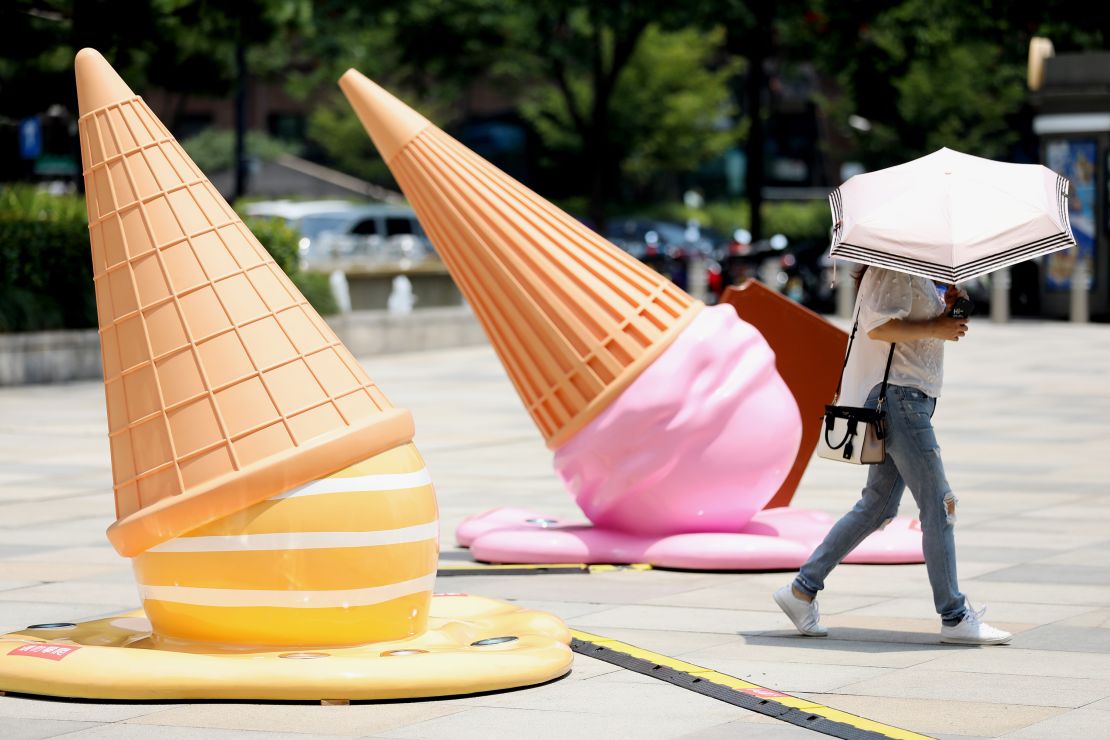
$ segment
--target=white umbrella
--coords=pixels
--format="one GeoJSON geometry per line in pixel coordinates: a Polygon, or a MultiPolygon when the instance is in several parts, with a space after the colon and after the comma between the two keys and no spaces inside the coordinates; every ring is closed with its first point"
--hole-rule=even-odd
{"type": "Polygon", "coordinates": [[[1037,256],[1074,246],[1067,206],[1068,181],[1042,165],[1011,164],[980,158],[945,148],[908,163],[852,177],[829,196],[833,217],[831,256],[926,277],[953,285],[1037,256]]]}

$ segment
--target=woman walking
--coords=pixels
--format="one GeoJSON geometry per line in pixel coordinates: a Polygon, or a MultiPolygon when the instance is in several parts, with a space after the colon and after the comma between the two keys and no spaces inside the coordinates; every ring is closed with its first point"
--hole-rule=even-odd
{"type": "Polygon", "coordinates": [[[885,462],[871,466],[860,500],[836,524],[801,569],[796,579],[773,594],[776,602],[803,635],[826,636],[827,630],[820,625],[816,594],[824,588],[826,577],[862,540],[895,517],[905,488],[909,487],[919,508],[925,561],[935,607],[942,620],[941,642],[978,645],[1006,643],[1012,636],[981,621],[982,612],[973,611],[958,588],[954,536],[957,500],[947,481],[931,420],[942,385],[944,341],[957,341],[967,333],[967,318],[950,318],[947,313],[961,293],[951,285],[942,299],[930,279],[866,265],[857,275],[856,334],[844,373],[839,404],[876,408],[891,343],[895,344],[885,405],[887,429],[885,462]]]}

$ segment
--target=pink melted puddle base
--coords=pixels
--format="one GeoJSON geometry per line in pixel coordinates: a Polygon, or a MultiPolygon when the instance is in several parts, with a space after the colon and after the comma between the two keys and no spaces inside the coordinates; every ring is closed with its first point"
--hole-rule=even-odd
{"type": "MultiPolygon", "coordinates": [[[[575,563],[600,564],[647,563],[657,567],[700,570],[771,570],[800,568],[836,521],[827,513],[790,507],[761,510],[740,533],[701,532],[665,535],[630,534],[516,508],[497,509],[469,517],[455,530],[459,545],[469,547],[475,560],[499,563],[575,563]]],[[[924,562],[919,522],[906,518],[896,518],[888,526],[865,539],[843,562],[857,564],[914,564],[924,562]]]]}

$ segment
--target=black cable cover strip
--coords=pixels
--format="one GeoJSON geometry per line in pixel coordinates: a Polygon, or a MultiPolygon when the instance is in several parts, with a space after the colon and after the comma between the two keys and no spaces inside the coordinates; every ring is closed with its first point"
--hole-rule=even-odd
{"type": "Polygon", "coordinates": [[[784,705],[771,699],[762,698],[733,689],[666,666],[662,666],[600,645],[574,638],[570,646],[574,652],[676,685],[702,695],[813,731],[845,740],[887,740],[887,735],[868,730],[864,730],[784,705]]]}

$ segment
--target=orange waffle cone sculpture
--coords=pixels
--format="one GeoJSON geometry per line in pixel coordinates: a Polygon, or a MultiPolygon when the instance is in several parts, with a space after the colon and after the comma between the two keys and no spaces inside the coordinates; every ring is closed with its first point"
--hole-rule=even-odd
{"type": "Polygon", "coordinates": [[[76,65],[81,116],[79,121],[101,339],[118,520],[108,533],[118,552],[129,557],[201,525],[302,484],[308,483],[412,439],[410,413],[393,407],[160,122],[96,51],[80,52],[76,65]]]}
{"type": "Polygon", "coordinates": [[[339,83],[414,207],[463,294],[474,309],[524,403],[551,448],[558,448],[591,421],[661,353],[704,306],[666,279],[484,161],[355,70],[349,70],[339,83]]]}

